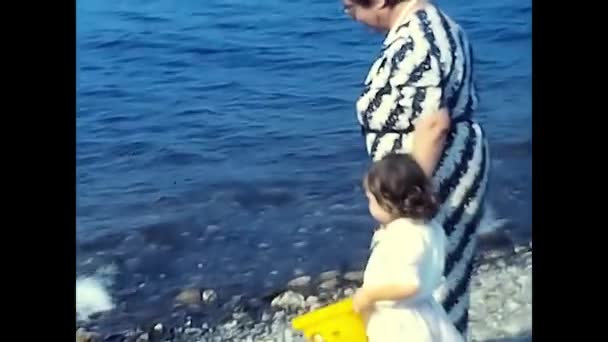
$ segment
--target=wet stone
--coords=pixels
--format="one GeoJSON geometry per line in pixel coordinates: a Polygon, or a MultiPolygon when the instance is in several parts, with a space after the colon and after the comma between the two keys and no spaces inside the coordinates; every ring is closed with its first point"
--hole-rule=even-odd
{"type": "Polygon", "coordinates": [[[294,248],[303,248],[307,246],[308,244],[308,242],[304,241],[298,241],[293,244],[294,248]]]}
{"type": "Polygon", "coordinates": [[[351,271],[353,272],[348,272],[344,275],[344,279],[351,282],[359,283],[363,281],[363,272],[361,271],[351,271]]]}
{"type": "Polygon", "coordinates": [[[188,305],[193,305],[200,304],[202,301],[202,294],[200,290],[198,289],[185,289],[177,295],[175,299],[177,303],[188,305]]]}
{"type": "Polygon", "coordinates": [[[336,279],[330,279],[325,281],[324,281],[319,285],[319,289],[327,291],[334,290],[338,285],[338,280],[336,279]]]}
{"type": "Polygon", "coordinates": [[[304,296],[298,293],[292,291],[288,291],[277,297],[272,301],[271,306],[286,309],[295,310],[304,306],[304,296]]]}
{"type": "Polygon", "coordinates": [[[202,329],[196,328],[186,328],[184,331],[185,334],[191,336],[197,337],[202,335],[203,333],[202,329]]]}
{"type": "Polygon", "coordinates": [[[311,281],[311,277],[309,276],[302,276],[289,281],[288,286],[290,288],[295,288],[307,286],[309,285],[311,281]]]}
{"type": "Polygon", "coordinates": [[[145,333],[141,335],[137,338],[136,342],[147,342],[151,339],[149,339],[149,335],[146,333],[145,333]]]}
{"type": "Polygon", "coordinates": [[[319,275],[319,280],[320,282],[324,282],[330,280],[338,279],[339,275],[340,277],[340,272],[335,270],[331,270],[333,271],[328,271],[324,272],[319,275]]]}
{"type": "Polygon", "coordinates": [[[83,328],[81,328],[76,331],[76,342],[100,342],[102,337],[98,334],[94,332],[90,332],[83,328]]]}
{"type": "Polygon", "coordinates": [[[270,320],[272,317],[273,316],[269,313],[265,311],[264,311],[262,315],[261,320],[262,322],[266,322],[270,320]]]}
{"type": "Polygon", "coordinates": [[[313,296],[310,296],[306,298],[305,302],[307,306],[310,306],[314,304],[318,304],[319,303],[319,299],[317,297],[313,296]]]}
{"type": "Polygon", "coordinates": [[[214,302],[217,298],[217,294],[214,290],[210,289],[206,289],[208,290],[203,291],[202,296],[202,301],[208,304],[214,302]]]}

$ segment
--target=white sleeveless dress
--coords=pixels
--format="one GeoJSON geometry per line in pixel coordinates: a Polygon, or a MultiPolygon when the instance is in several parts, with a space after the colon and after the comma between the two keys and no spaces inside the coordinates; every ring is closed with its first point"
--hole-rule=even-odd
{"type": "Polygon", "coordinates": [[[418,223],[401,217],[377,232],[376,241],[364,273],[364,281],[363,286],[414,282],[419,284],[419,291],[414,297],[401,301],[387,301],[377,302],[369,317],[367,328],[369,342],[463,342],[464,340],[449,318],[446,312],[433,296],[434,291],[442,284],[445,253],[447,240],[442,228],[435,224],[418,223]]]}

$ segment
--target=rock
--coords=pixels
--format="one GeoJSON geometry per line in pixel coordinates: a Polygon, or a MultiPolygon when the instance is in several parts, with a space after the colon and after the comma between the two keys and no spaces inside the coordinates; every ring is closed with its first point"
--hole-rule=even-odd
{"type": "Polygon", "coordinates": [[[229,311],[235,311],[242,310],[244,305],[243,300],[242,302],[243,296],[241,295],[234,295],[236,296],[232,296],[230,300],[223,305],[223,308],[229,311]]]}
{"type": "Polygon", "coordinates": [[[202,329],[196,328],[186,328],[184,331],[185,334],[194,337],[198,337],[202,335],[203,333],[202,329]]]}
{"type": "Polygon", "coordinates": [[[324,292],[320,292],[318,296],[320,300],[320,302],[325,303],[327,303],[331,301],[332,300],[332,296],[331,292],[325,291],[324,292]]]}
{"type": "Polygon", "coordinates": [[[287,286],[289,290],[300,293],[304,295],[308,295],[310,294],[312,290],[311,277],[309,276],[302,276],[289,281],[287,286]]]}
{"type": "Polygon", "coordinates": [[[513,311],[517,310],[520,306],[519,304],[514,301],[514,300],[509,298],[509,299],[506,300],[505,307],[508,310],[512,312],[513,311]]]}
{"type": "Polygon", "coordinates": [[[306,298],[305,302],[307,306],[311,306],[311,305],[319,303],[319,299],[317,297],[313,296],[310,296],[306,298]]]}
{"type": "Polygon", "coordinates": [[[294,248],[303,248],[307,246],[308,244],[308,242],[306,241],[298,241],[293,244],[294,248]]]}
{"type": "Polygon", "coordinates": [[[354,295],[355,291],[355,290],[351,288],[348,288],[344,290],[344,296],[346,297],[350,297],[354,295]]]}
{"type": "Polygon", "coordinates": [[[76,342],[99,342],[101,341],[101,337],[98,333],[86,331],[87,330],[83,328],[79,328],[76,332],[76,342]]]}
{"type": "Polygon", "coordinates": [[[350,282],[359,283],[361,283],[363,280],[363,271],[355,271],[351,272],[347,272],[345,275],[344,273],[344,279],[350,282]]]}
{"type": "Polygon", "coordinates": [[[141,335],[137,338],[136,342],[148,342],[149,340],[149,335],[146,333],[145,333],[141,335]]]}
{"type": "Polygon", "coordinates": [[[330,279],[323,282],[319,285],[319,289],[323,290],[328,291],[334,290],[338,285],[338,280],[336,279],[330,279]]]}
{"type": "Polygon", "coordinates": [[[289,288],[296,287],[300,287],[309,285],[311,281],[311,277],[309,276],[302,276],[297,278],[296,278],[288,282],[288,286],[289,288]]]}
{"type": "Polygon", "coordinates": [[[330,280],[338,279],[339,275],[340,277],[340,272],[338,271],[332,270],[334,271],[328,271],[324,272],[319,275],[319,280],[320,282],[324,282],[330,280]]]}
{"type": "Polygon", "coordinates": [[[273,317],[273,323],[275,323],[283,320],[284,318],[285,320],[286,315],[284,311],[279,311],[275,313],[273,317]]]}
{"type": "Polygon", "coordinates": [[[285,309],[296,310],[304,307],[305,300],[303,295],[296,293],[292,291],[288,291],[277,297],[272,301],[271,306],[285,309]]]}
{"type": "Polygon", "coordinates": [[[202,291],[202,301],[207,304],[214,302],[216,299],[217,301],[217,294],[214,290],[210,289],[209,289],[202,291]]]}
{"type": "Polygon", "coordinates": [[[236,326],[237,328],[238,322],[235,320],[233,320],[229,322],[224,325],[225,328],[231,330],[235,328],[236,326]]]}
{"type": "Polygon", "coordinates": [[[196,305],[201,303],[203,299],[201,291],[198,289],[185,289],[177,295],[175,299],[177,303],[188,305],[196,305]]]}

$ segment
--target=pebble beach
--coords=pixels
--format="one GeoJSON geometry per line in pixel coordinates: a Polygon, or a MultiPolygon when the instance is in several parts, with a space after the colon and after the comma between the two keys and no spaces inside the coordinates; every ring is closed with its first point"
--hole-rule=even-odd
{"type": "MultiPolygon", "coordinates": [[[[165,325],[161,322],[150,322],[148,331],[138,327],[131,330],[104,336],[94,331],[89,331],[84,327],[78,327],[76,333],[76,342],[119,341],[142,342],[146,341],[171,342],[221,342],[225,341],[294,342],[305,342],[300,332],[292,330],[290,322],[295,316],[310,311],[351,295],[360,284],[362,277],[362,271],[342,272],[336,271],[327,271],[314,276],[304,275],[294,279],[264,307],[256,313],[247,310],[247,306],[235,305],[233,312],[228,313],[221,323],[212,325],[208,322],[196,322],[188,316],[183,324],[173,326],[165,325]]],[[[474,273],[472,283],[470,318],[471,341],[511,341],[523,342],[532,340],[532,244],[507,250],[487,252],[479,256],[474,273]]],[[[207,289],[198,293],[194,290],[185,290],[175,299],[179,302],[186,303],[200,300],[210,302],[215,300],[213,290],[207,289]]],[[[235,301],[244,300],[238,297],[235,301]]]]}

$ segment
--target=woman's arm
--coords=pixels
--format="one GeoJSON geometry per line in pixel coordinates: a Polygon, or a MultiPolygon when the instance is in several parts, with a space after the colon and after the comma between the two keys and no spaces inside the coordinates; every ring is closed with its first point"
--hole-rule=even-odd
{"type": "Polygon", "coordinates": [[[444,64],[449,66],[451,60],[441,62],[432,50],[432,44],[422,41],[416,41],[412,36],[395,41],[387,51],[391,57],[390,69],[395,71],[391,75],[390,84],[397,88],[400,93],[398,105],[414,119],[415,130],[413,132],[412,150],[410,152],[420,165],[428,176],[432,177],[442,154],[446,138],[450,128],[450,112],[446,105],[444,75],[450,71],[445,69],[444,64]],[[404,51],[405,57],[402,57],[404,51]]]}
{"type": "Polygon", "coordinates": [[[451,125],[449,112],[447,108],[439,109],[436,113],[429,115],[421,116],[416,123],[416,128],[413,134],[413,147],[412,154],[425,172],[428,177],[432,177],[438,162],[443,152],[445,141],[451,125]]]}

